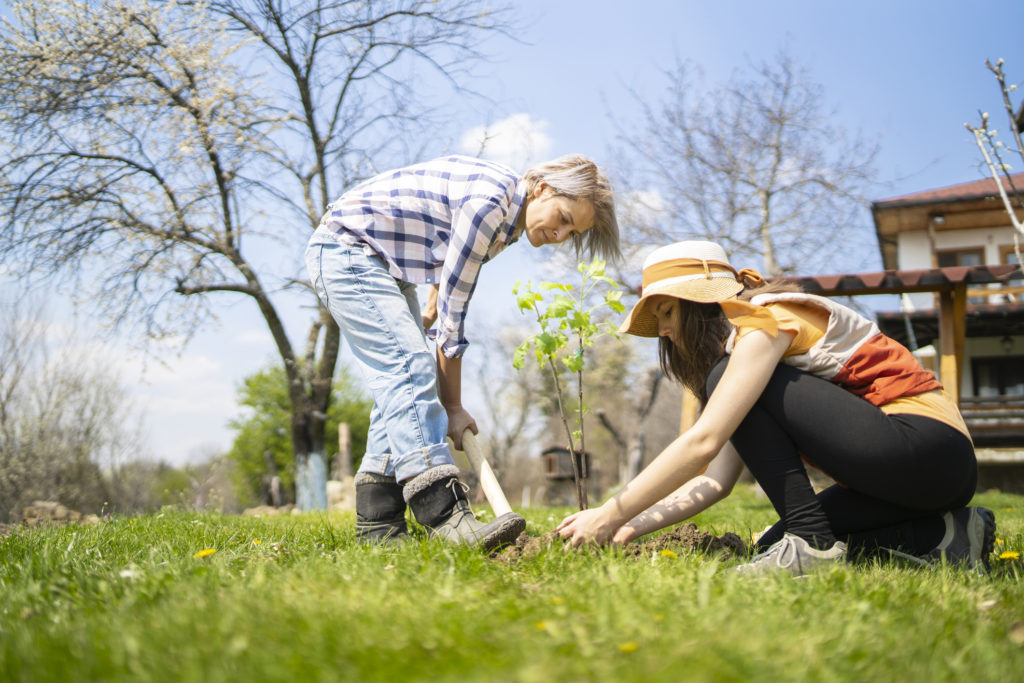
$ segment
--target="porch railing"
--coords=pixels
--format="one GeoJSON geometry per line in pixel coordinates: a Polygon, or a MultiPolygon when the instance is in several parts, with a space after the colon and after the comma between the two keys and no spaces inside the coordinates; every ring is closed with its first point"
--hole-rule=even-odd
{"type": "Polygon", "coordinates": [[[988,396],[986,397],[961,397],[960,402],[961,413],[976,445],[1024,446],[1024,396],[988,396]]]}

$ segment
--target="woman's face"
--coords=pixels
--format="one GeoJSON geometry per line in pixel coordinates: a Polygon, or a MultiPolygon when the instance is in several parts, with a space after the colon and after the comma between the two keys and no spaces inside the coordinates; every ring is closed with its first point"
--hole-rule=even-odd
{"type": "Polygon", "coordinates": [[[679,301],[675,298],[664,294],[651,297],[649,305],[657,319],[659,336],[669,338],[676,346],[680,345],[678,337],[680,330],[680,308],[679,301]]]}
{"type": "Polygon", "coordinates": [[[576,234],[581,234],[593,226],[594,216],[594,208],[590,201],[583,199],[573,199],[555,194],[543,183],[539,183],[525,209],[525,235],[532,246],[537,247],[547,244],[556,244],[564,242],[576,234]]]}

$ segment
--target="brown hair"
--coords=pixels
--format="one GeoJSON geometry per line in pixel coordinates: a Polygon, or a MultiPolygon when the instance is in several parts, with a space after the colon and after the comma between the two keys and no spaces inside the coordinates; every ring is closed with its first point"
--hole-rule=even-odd
{"type": "Polygon", "coordinates": [[[577,254],[585,247],[591,257],[598,255],[607,260],[614,261],[620,259],[619,233],[611,186],[606,176],[593,161],[582,155],[570,154],[530,168],[524,175],[527,194],[531,195],[538,183],[544,182],[554,194],[572,199],[587,199],[594,207],[594,226],[580,235],[573,235],[572,242],[577,254]]]}
{"type": "MultiPolygon", "coordinates": [[[[725,345],[732,328],[718,303],[700,303],[678,298],[676,304],[679,308],[679,336],[681,347],[676,346],[668,337],[659,337],[659,359],[662,370],[667,376],[685,386],[703,401],[707,402],[706,380],[711,368],[725,355],[725,345]]],[[[803,292],[799,286],[785,281],[773,281],[755,288],[745,288],[736,296],[740,299],[746,301],[759,294],[782,292],[803,292]]]]}

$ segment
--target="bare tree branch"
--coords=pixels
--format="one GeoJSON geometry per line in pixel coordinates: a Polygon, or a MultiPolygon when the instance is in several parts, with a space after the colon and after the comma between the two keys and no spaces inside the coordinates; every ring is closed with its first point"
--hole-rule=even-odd
{"type": "Polygon", "coordinates": [[[626,225],[624,233],[647,244],[689,239],[706,239],[718,242],[738,258],[761,258],[765,275],[781,275],[834,263],[837,255],[848,256],[858,228],[866,230],[868,223],[858,226],[850,219],[867,205],[865,190],[871,180],[877,146],[848,138],[829,122],[828,113],[822,110],[823,90],[785,54],[732,78],[726,85],[704,92],[697,84],[698,73],[683,63],[666,73],[669,87],[667,98],[658,105],[644,107],[644,127],[619,121],[622,168],[634,167],[633,174],[624,173],[620,185],[627,188],[624,206],[636,195],[649,198],[644,207],[633,209],[635,225],[626,225]]]}

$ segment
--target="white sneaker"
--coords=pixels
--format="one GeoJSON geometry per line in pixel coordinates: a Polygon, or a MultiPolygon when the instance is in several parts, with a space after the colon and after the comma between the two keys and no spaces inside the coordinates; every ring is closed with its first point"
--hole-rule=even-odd
{"type": "Polygon", "coordinates": [[[764,552],[755,556],[751,562],[736,567],[737,572],[749,575],[761,575],[784,570],[796,576],[802,576],[814,569],[827,565],[844,562],[846,554],[846,544],[837,541],[829,550],[819,550],[812,547],[804,539],[787,532],[782,539],[771,546],[764,552]]]}

